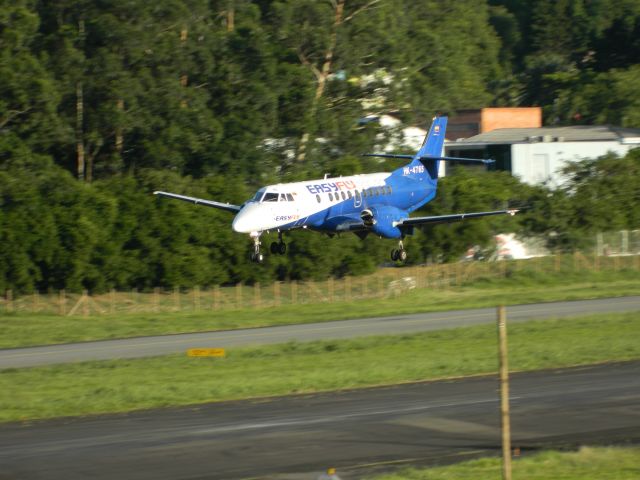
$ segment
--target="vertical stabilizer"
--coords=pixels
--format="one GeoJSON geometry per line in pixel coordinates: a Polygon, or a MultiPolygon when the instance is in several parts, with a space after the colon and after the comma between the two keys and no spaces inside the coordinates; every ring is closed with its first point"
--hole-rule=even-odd
{"type": "Polygon", "coordinates": [[[436,159],[442,156],[442,151],[445,138],[448,117],[444,116],[434,118],[429,131],[420,149],[414,157],[413,163],[419,162],[425,166],[432,182],[437,182],[440,159],[436,159]],[[432,160],[427,157],[434,157],[432,160]]]}
{"type": "Polygon", "coordinates": [[[447,116],[443,117],[435,117],[431,125],[429,132],[416,156],[417,157],[431,156],[432,157],[440,157],[442,154],[442,150],[444,142],[447,124],[447,116]]]}

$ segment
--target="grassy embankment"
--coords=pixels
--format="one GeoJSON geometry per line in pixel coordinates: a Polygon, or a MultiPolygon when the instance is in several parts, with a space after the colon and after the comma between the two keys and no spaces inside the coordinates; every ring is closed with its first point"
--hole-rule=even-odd
{"type": "Polygon", "coordinates": [[[38,314],[17,313],[0,315],[0,348],[4,348],[152,335],[255,327],[275,325],[301,323],[446,310],[541,302],[636,295],[640,292],[640,275],[633,269],[617,271],[545,272],[534,269],[521,269],[506,278],[475,279],[473,283],[444,289],[418,288],[390,298],[372,298],[359,301],[288,305],[276,307],[213,311],[166,313],[136,313],[92,316],[88,318],[38,314]]]}
{"type": "MultiPolygon", "coordinates": [[[[308,392],[327,391],[468,375],[488,374],[497,370],[495,324],[410,335],[373,337],[341,341],[323,341],[231,350],[225,359],[194,358],[178,355],[143,359],[106,361],[0,371],[0,421],[6,421],[128,411],[139,409],[308,392]]],[[[640,359],[640,312],[570,319],[538,321],[509,325],[510,365],[513,370],[523,371],[611,361],[640,359]]]]}
{"type": "MultiPolygon", "coordinates": [[[[616,447],[600,448],[584,447],[575,452],[564,452],[548,451],[515,460],[513,464],[513,478],[532,480],[634,480],[640,478],[640,448],[628,447],[624,448],[616,447]]],[[[497,480],[501,479],[501,460],[497,458],[485,458],[477,460],[467,461],[452,466],[418,469],[405,469],[393,474],[378,476],[374,480],[465,480],[470,479],[497,480]]]]}

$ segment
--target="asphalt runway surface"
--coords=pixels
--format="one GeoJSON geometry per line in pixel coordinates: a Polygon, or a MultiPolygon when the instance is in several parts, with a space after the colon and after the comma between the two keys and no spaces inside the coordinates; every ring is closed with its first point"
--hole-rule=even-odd
{"type": "MultiPolygon", "coordinates": [[[[370,335],[393,335],[438,330],[495,322],[496,308],[473,309],[372,318],[272,327],[132,338],[126,339],[0,350],[0,368],[18,368],[65,363],[122,358],[137,358],[164,355],[183,352],[190,348],[226,348],[283,343],[290,341],[307,341],[344,339],[370,335]]],[[[568,317],[589,314],[634,311],[640,311],[640,296],[508,306],[507,315],[509,323],[553,317],[568,317]]]]}
{"type": "MultiPolygon", "coordinates": [[[[290,480],[314,480],[323,469],[335,466],[343,480],[356,479],[386,469],[407,465],[428,465],[448,463],[475,456],[501,454],[498,379],[493,376],[321,394],[203,405],[190,408],[175,408],[135,413],[0,426],[0,479],[155,479],[231,479],[254,478],[290,480]]],[[[585,444],[639,443],[640,439],[640,361],[511,375],[512,444],[526,455],[542,448],[568,448],[585,444]]]]}

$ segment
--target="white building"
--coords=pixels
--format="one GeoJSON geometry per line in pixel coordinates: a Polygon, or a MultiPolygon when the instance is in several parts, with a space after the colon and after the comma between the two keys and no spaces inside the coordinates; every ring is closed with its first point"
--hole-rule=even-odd
{"type": "Polygon", "coordinates": [[[447,156],[471,158],[491,158],[496,160],[495,169],[508,171],[525,182],[531,184],[547,183],[551,187],[564,183],[560,172],[567,163],[588,158],[596,158],[610,152],[623,156],[631,149],[640,147],[640,129],[635,129],[606,126],[568,126],[566,127],[512,128],[497,129],[468,138],[445,143],[445,151],[447,156]]]}

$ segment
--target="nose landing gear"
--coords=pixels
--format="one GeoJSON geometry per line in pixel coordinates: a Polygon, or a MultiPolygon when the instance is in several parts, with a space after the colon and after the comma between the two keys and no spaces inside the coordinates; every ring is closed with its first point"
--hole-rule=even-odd
{"type": "Polygon", "coordinates": [[[403,263],[406,261],[407,257],[407,253],[405,249],[404,250],[403,242],[404,241],[400,240],[398,246],[400,248],[392,250],[391,255],[392,262],[393,261],[398,261],[403,263]]]}
{"type": "Polygon", "coordinates": [[[250,235],[254,242],[253,251],[250,258],[252,262],[258,263],[262,263],[264,260],[264,255],[260,251],[260,244],[261,246],[260,237],[260,232],[254,232],[250,234],[250,235]]]}

